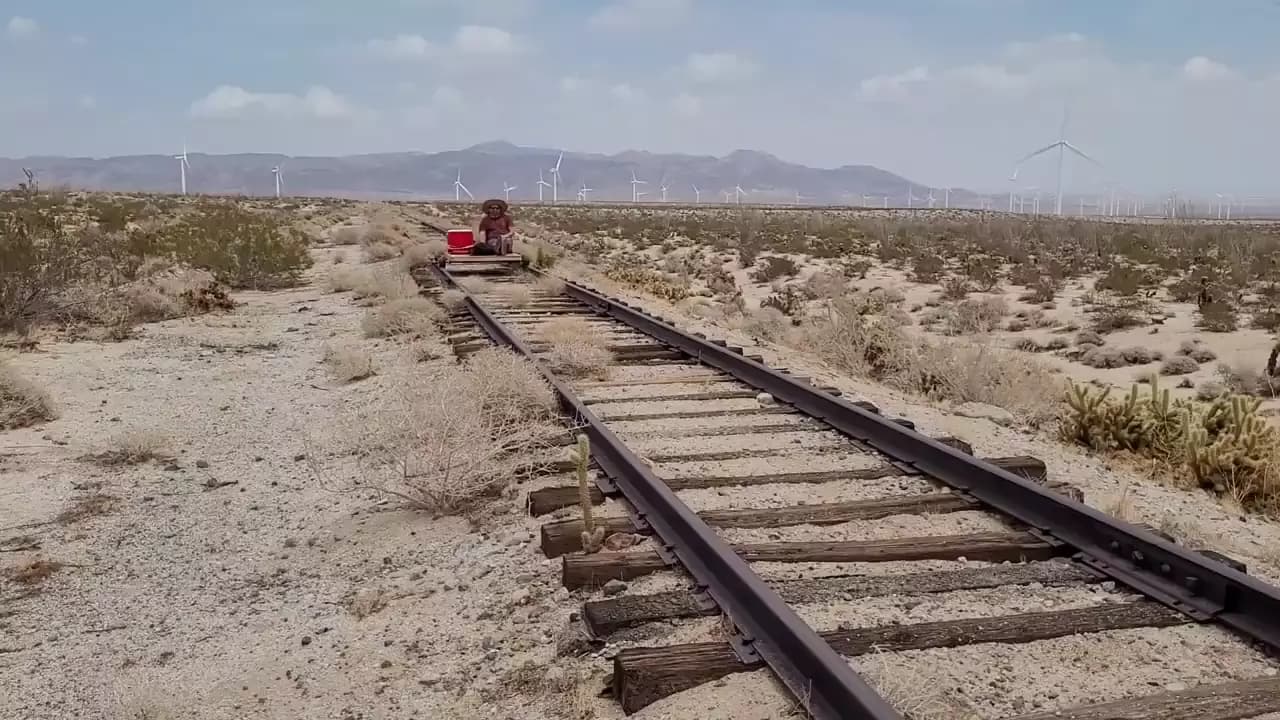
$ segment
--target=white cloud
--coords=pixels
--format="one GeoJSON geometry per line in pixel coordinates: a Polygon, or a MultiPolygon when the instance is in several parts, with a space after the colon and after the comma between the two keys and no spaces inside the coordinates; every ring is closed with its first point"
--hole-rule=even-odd
{"type": "Polygon", "coordinates": [[[21,16],[14,16],[8,22],[6,28],[8,34],[12,37],[21,37],[34,35],[39,32],[39,24],[33,19],[21,16]]]}
{"type": "Polygon", "coordinates": [[[756,65],[752,60],[731,52],[708,52],[691,54],[685,63],[685,69],[690,78],[698,82],[706,83],[723,81],[752,74],[756,69],[756,65]]]}
{"type": "Polygon", "coordinates": [[[368,49],[375,55],[387,59],[410,59],[425,58],[435,53],[435,46],[419,34],[401,34],[387,39],[376,38],[368,42],[368,49]]]}
{"type": "Polygon", "coordinates": [[[432,104],[438,108],[452,110],[461,109],[465,104],[465,98],[459,90],[451,86],[444,85],[435,89],[432,94],[432,104]]]}
{"type": "Polygon", "coordinates": [[[1008,92],[1026,89],[1030,84],[1030,80],[1027,76],[1010,71],[1006,66],[998,64],[977,63],[958,67],[947,71],[947,76],[968,84],[980,89],[995,92],[1008,92]]]}
{"type": "Polygon", "coordinates": [[[864,79],[860,84],[860,90],[863,98],[871,100],[878,100],[899,99],[906,96],[913,85],[917,85],[927,82],[930,77],[928,66],[917,66],[908,70],[894,74],[879,75],[864,79]]]}
{"type": "Polygon", "coordinates": [[[511,33],[500,28],[485,26],[468,25],[459,28],[454,37],[453,47],[463,53],[475,55],[490,55],[503,56],[518,53],[521,49],[521,45],[511,33]]]}
{"type": "Polygon", "coordinates": [[[701,98],[687,93],[680,93],[672,99],[672,107],[677,114],[684,117],[696,117],[701,115],[703,111],[703,104],[701,98]]]}
{"type": "Polygon", "coordinates": [[[644,100],[644,93],[640,90],[626,83],[619,83],[612,86],[609,90],[610,95],[621,102],[634,104],[644,100]]]}
{"type": "Polygon", "coordinates": [[[376,38],[367,42],[366,48],[373,56],[384,60],[401,61],[428,61],[447,60],[465,57],[467,62],[484,57],[508,57],[522,52],[525,47],[523,42],[511,33],[501,28],[477,25],[460,26],[446,45],[440,45],[419,34],[406,33],[387,38],[376,38]]]}
{"type": "Polygon", "coordinates": [[[573,75],[561,77],[559,84],[561,92],[568,94],[574,93],[581,89],[584,85],[584,81],[580,78],[573,75]]]}
{"type": "Polygon", "coordinates": [[[192,104],[190,111],[195,117],[218,118],[228,118],[239,117],[252,112],[262,112],[275,115],[300,115],[323,119],[349,117],[355,113],[355,109],[346,99],[324,86],[313,86],[300,96],[295,94],[250,92],[238,86],[222,85],[192,104]]]}
{"type": "Polygon", "coordinates": [[[1195,81],[1203,81],[1223,78],[1231,75],[1230,67],[1204,56],[1196,56],[1187,60],[1183,66],[1183,74],[1187,79],[1195,81]]]}
{"type": "Polygon", "coordinates": [[[589,26],[602,29],[621,30],[648,30],[674,26],[684,21],[689,14],[692,6],[691,0],[617,0],[593,14],[588,21],[589,26]]]}

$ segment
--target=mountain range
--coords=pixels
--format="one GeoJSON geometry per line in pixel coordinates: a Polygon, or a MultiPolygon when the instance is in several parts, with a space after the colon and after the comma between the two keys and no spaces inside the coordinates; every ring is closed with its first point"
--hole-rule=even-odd
{"type": "MultiPolygon", "coordinates": [[[[189,155],[188,188],[191,193],[266,196],[274,193],[273,167],[280,166],[285,196],[333,196],[368,199],[452,199],[457,176],[476,199],[502,196],[505,184],[513,185],[512,201],[537,200],[539,171],[548,184],[560,151],[493,141],[462,149],[433,153],[404,152],[332,157],[267,154],[189,155]]],[[[848,165],[832,169],[820,169],[787,162],[763,151],[737,150],[723,157],[627,151],[613,155],[564,152],[557,195],[562,202],[573,201],[585,182],[591,202],[632,200],[632,173],[645,183],[637,187],[646,202],[662,200],[661,184],[666,180],[668,201],[695,201],[694,186],[700,189],[702,202],[733,200],[735,186],[743,190],[742,202],[824,204],[875,204],[906,205],[909,187],[917,205],[924,205],[931,189],[870,165],[848,165]]],[[[25,180],[23,168],[32,169],[42,187],[64,186],[72,189],[147,192],[179,192],[179,161],[168,155],[136,155],[101,158],[43,156],[0,160],[0,186],[14,186],[25,180]]],[[[952,189],[951,205],[977,205],[979,195],[952,189]]],[[[932,188],[938,206],[943,206],[943,191],[932,188]]],[[[551,201],[552,187],[542,186],[543,198],[551,201]]]]}

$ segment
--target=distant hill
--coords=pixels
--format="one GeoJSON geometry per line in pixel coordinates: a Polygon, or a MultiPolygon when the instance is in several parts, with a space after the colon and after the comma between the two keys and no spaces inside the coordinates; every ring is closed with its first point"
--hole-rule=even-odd
{"type": "MultiPolygon", "coordinates": [[[[188,188],[191,193],[269,196],[275,191],[271,167],[281,165],[286,195],[397,199],[442,199],[454,197],[454,182],[460,168],[463,182],[477,198],[502,195],[503,182],[515,185],[511,200],[537,199],[539,170],[549,184],[559,150],[519,146],[496,140],[464,149],[434,153],[392,153],[331,157],[291,157],[273,154],[189,155],[188,188]]],[[[591,201],[631,200],[631,172],[648,183],[640,187],[644,201],[661,200],[660,182],[666,177],[669,201],[693,201],[695,184],[701,191],[702,202],[720,202],[739,185],[746,193],[743,202],[788,203],[819,204],[863,204],[865,195],[874,197],[865,202],[878,205],[887,194],[892,205],[905,205],[909,180],[875,167],[860,164],[822,170],[788,162],[761,151],[739,150],[722,157],[628,151],[614,155],[565,152],[559,190],[560,201],[573,201],[584,182],[593,191],[587,196],[591,201]]],[[[13,187],[25,179],[21,168],[32,168],[43,187],[61,186],[89,190],[177,192],[180,184],[178,162],[166,154],[100,158],[36,157],[0,160],[0,187],[13,187]]],[[[964,191],[952,190],[952,205],[976,205],[978,196],[964,191]]],[[[916,198],[927,197],[930,188],[911,184],[916,198]]],[[[942,191],[933,190],[939,207],[943,204],[942,191]]],[[[543,187],[545,199],[551,200],[551,188],[543,187]]]]}

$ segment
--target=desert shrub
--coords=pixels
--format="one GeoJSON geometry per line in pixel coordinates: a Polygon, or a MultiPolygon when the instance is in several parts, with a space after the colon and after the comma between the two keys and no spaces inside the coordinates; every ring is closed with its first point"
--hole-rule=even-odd
{"type": "Polygon", "coordinates": [[[1089,330],[1083,330],[1076,334],[1075,343],[1079,345],[1087,344],[1099,346],[1105,344],[1105,340],[1099,333],[1089,330]]]}
{"type": "Polygon", "coordinates": [[[800,290],[806,298],[815,300],[824,299],[829,299],[843,295],[846,291],[847,280],[843,275],[829,272],[816,272],[803,283],[800,290]]]}
{"type": "Polygon", "coordinates": [[[1183,375],[1193,373],[1199,370],[1199,363],[1192,358],[1185,355],[1179,355],[1166,359],[1162,364],[1159,371],[1161,375],[1171,376],[1172,375],[1183,375]]]}
{"type": "Polygon", "coordinates": [[[1236,310],[1231,304],[1224,302],[1209,302],[1199,305],[1197,326],[1209,332],[1232,332],[1238,328],[1238,320],[1236,310]]]}
{"type": "Polygon", "coordinates": [[[1257,414],[1261,400],[1230,394],[1207,402],[1174,399],[1152,379],[1149,393],[1143,394],[1137,384],[1124,399],[1110,399],[1110,389],[1095,391],[1086,385],[1073,385],[1066,396],[1061,428],[1063,439],[1101,451],[1127,451],[1155,459],[1169,469],[1171,476],[1188,475],[1197,486],[1229,494],[1244,505],[1272,504],[1279,489],[1272,469],[1280,454],[1280,443],[1276,430],[1257,414]]]}
{"type": "Polygon", "coordinates": [[[843,276],[849,279],[865,279],[867,274],[873,266],[872,262],[864,258],[849,256],[841,256],[837,262],[837,268],[843,276]]]}
{"type": "Polygon", "coordinates": [[[361,323],[362,331],[366,337],[387,337],[399,335],[409,335],[419,338],[434,336],[447,319],[441,306],[426,298],[418,296],[391,300],[375,308],[368,310],[361,323]]]}
{"type": "Polygon", "coordinates": [[[542,328],[541,339],[550,345],[543,357],[551,369],[558,374],[576,378],[587,377],[604,380],[614,356],[608,345],[608,339],[604,333],[581,318],[566,317],[550,321],[542,328]]]}
{"type": "Polygon", "coordinates": [[[940,283],[942,298],[948,300],[964,300],[974,289],[968,280],[964,278],[956,276],[946,276],[940,283]]]}
{"type": "Polygon", "coordinates": [[[373,263],[391,259],[398,257],[401,254],[399,248],[392,244],[381,242],[373,242],[362,245],[362,256],[365,263],[373,263]]]}
{"type": "Polygon", "coordinates": [[[840,370],[879,381],[906,391],[941,400],[985,403],[1006,409],[1024,422],[1035,425],[1054,417],[1060,383],[1048,366],[1031,356],[997,349],[988,344],[950,341],[929,342],[907,335],[895,321],[863,315],[858,304],[838,300],[830,306],[826,316],[805,327],[796,337],[796,344],[812,351],[840,370]]]}
{"type": "Polygon", "coordinates": [[[774,307],[761,307],[758,311],[744,314],[737,322],[735,326],[754,337],[772,342],[778,342],[785,338],[790,323],[787,317],[778,309],[774,307]]]}
{"type": "Polygon", "coordinates": [[[798,317],[804,314],[805,306],[805,296],[793,286],[787,285],[779,291],[772,294],[760,302],[762,308],[774,308],[789,317],[798,317]]]}
{"type": "Polygon", "coordinates": [[[678,283],[659,272],[651,269],[634,265],[615,264],[606,270],[605,276],[612,280],[663,299],[673,302],[678,302],[686,298],[691,294],[687,284],[678,283]]]}
{"type": "Polygon", "coordinates": [[[333,231],[331,235],[333,243],[339,245],[355,245],[361,243],[364,236],[364,228],[349,226],[344,226],[333,231]]]}
{"type": "Polygon", "coordinates": [[[1280,311],[1275,308],[1268,308],[1253,313],[1250,322],[1251,327],[1273,332],[1280,331],[1280,311]]]}
{"type": "Polygon", "coordinates": [[[1123,303],[1104,304],[1093,307],[1090,311],[1093,316],[1093,331],[1103,334],[1133,327],[1145,326],[1148,322],[1143,308],[1135,304],[1123,303]]]}
{"type": "Polygon", "coordinates": [[[1002,264],[998,258],[983,254],[976,254],[967,256],[964,262],[965,277],[979,292],[991,292],[999,285],[1002,264]]]}
{"type": "Polygon", "coordinates": [[[1149,284],[1149,279],[1141,269],[1126,264],[1118,263],[1112,265],[1108,271],[1097,282],[1095,286],[1098,289],[1111,291],[1121,296],[1133,296],[1149,284]]]}
{"type": "Polygon", "coordinates": [[[549,439],[556,434],[551,389],[530,363],[506,351],[494,349],[473,354],[463,366],[439,369],[432,372],[411,371],[386,388],[370,409],[370,418],[351,425],[364,431],[357,443],[361,468],[356,486],[376,490],[404,501],[407,505],[439,516],[474,510],[499,497],[513,482],[548,462],[549,439]]]}
{"type": "Polygon", "coordinates": [[[937,318],[941,325],[942,332],[948,335],[963,335],[987,333],[998,327],[1008,312],[1008,305],[1001,296],[986,297],[969,299],[954,305],[944,307],[939,310],[937,318]]]}
{"type": "Polygon", "coordinates": [[[298,230],[268,216],[251,212],[231,203],[211,202],[203,204],[174,223],[151,231],[135,242],[150,246],[151,254],[167,256],[182,264],[210,271],[220,282],[234,288],[268,289],[295,285],[300,281],[302,272],[312,265],[305,236],[298,230]]]}
{"type": "Polygon", "coordinates": [[[482,295],[494,292],[495,284],[486,279],[481,277],[463,277],[456,280],[459,286],[468,293],[476,295],[482,295]]]}
{"type": "Polygon", "coordinates": [[[1222,383],[1230,392],[1241,395],[1264,398],[1271,398],[1280,397],[1280,378],[1267,373],[1247,368],[1235,367],[1224,363],[1217,366],[1217,372],[1222,383]]]}
{"type": "Polygon", "coordinates": [[[48,394],[38,386],[24,377],[5,360],[0,357],[0,430],[15,429],[57,418],[48,394]]]}
{"type": "Polygon", "coordinates": [[[930,253],[922,253],[912,258],[912,280],[921,283],[936,283],[945,268],[945,263],[940,256],[930,253]]]}
{"type": "Polygon", "coordinates": [[[787,257],[773,256],[767,256],[757,261],[758,265],[750,273],[753,280],[762,284],[767,284],[779,279],[784,279],[794,276],[798,270],[795,261],[787,257]]]}
{"type": "Polygon", "coordinates": [[[367,350],[354,345],[327,346],[324,349],[323,360],[331,375],[340,382],[349,383],[364,379],[376,375],[376,369],[372,357],[367,350]]]}
{"type": "Polygon", "coordinates": [[[1178,352],[1179,355],[1187,356],[1198,363],[1204,363],[1211,362],[1217,358],[1216,353],[1210,348],[1206,346],[1198,338],[1181,342],[1178,352]]]}
{"type": "Polygon", "coordinates": [[[399,263],[401,269],[407,272],[422,267],[426,267],[436,263],[446,255],[447,250],[444,241],[432,240],[413,245],[405,249],[399,263]]]}
{"type": "Polygon", "coordinates": [[[443,291],[440,296],[440,301],[446,310],[453,312],[461,311],[465,306],[466,294],[461,290],[455,288],[451,288],[443,291]]]}
{"type": "Polygon", "coordinates": [[[558,296],[564,293],[566,285],[564,281],[557,277],[550,275],[540,275],[535,282],[535,286],[538,290],[547,295],[558,296]]]}

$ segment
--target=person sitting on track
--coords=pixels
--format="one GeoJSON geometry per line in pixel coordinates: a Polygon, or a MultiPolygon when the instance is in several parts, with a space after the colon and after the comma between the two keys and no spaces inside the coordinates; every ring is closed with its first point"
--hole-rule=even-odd
{"type": "Polygon", "coordinates": [[[472,252],[473,255],[505,255],[513,252],[513,237],[514,229],[512,219],[508,212],[508,205],[504,200],[492,199],[485,201],[482,206],[483,214],[478,224],[476,236],[477,242],[472,252]]]}

